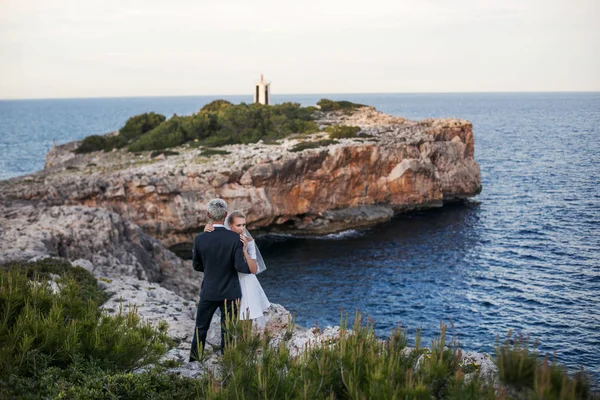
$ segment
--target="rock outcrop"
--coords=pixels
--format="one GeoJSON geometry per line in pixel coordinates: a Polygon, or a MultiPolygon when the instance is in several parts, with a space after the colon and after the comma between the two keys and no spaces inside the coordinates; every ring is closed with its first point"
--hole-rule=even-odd
{"type": "Polygon", "coordinates": [[[479,165],[474,161],[474,143],[472,125],[467,121],[455,119],[412,121],[380,113],[370,107],[365,107],[350,115],[339,113],[322,113],[318,122],[322,128],[335,124],[360,126],[360,137],[340,140],[328,146],[296,152],[289,151],[298,142],[320,140],[328,135],[324,132],[282,140],[276,145],[261,143],[222,147],[231,154],[207,156],[204,150],[190,147],[173,149],[180,154],[152,158],[147,154],[132,154],[124,151],[102,152],[80,155],[72,153],[75,144],[71,143],[54,149],[48,154],[45,171],[32,175],[0,182],[0,202],[13,207],[21,203],[53,205],[80,205],[105,208],[140,226],[142,230],[168,246],[190,241],[206,222],[205,205],[211,198],[220,197],[226,200],[232,209],[242,209],[249,214],[249,228],[300,234],[323,234],[369,225],[390,219],[396,213],[418,208],[439,207],[445,202],[468,198],[479,193],[481,189],[479,165]]]}
{"type": "Polygon", "coordinates": [[[15,261],[24,261],[47,256],[64,258],[71,261],[80,260],[87,260],[93,273],[105,276],[117,277],[121,276],[158,283],[188,299],[197,299],[203,274],[193,271],[190,261],[183,261],[165,247],[157,240],[145,234],[140,227],[124,219],[120,215],[104,209],[79,206],[61,206],[47,207],[26,205],[22,207],[8,208],[0,207],[0,263],[15,261]]]}

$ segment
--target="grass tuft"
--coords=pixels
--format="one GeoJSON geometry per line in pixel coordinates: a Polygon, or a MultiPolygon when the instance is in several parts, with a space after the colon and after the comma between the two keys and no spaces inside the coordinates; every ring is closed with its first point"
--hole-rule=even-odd
{"type": "Polygon", "coordinates": [[[331,139],[354,138],[358,137],[358,133],[360,132],[361,128],[356,126],[336,125],[325,128],[325,131],[329,133],[329,138],[331,139]]]}
{"type": "Polygon", "coordinates": [[[300,142],[293,146],[289,151],[294,152],[300,152],[307,149],[312,149],[329,146],[329,145],[338,143],[338,141],[329,139],[322,139],[324,140],[312,141],[306,141],[300,142]]]}

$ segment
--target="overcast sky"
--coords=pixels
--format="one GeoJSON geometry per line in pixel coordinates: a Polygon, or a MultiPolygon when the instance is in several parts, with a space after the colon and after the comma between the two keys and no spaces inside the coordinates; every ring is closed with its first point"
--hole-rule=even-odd
{"type": "Polygon", "coordinates": [[[450,92],[515,91],[600,91],[600,0],[361,0],[305,0],[299,1],[271,0],[142,0],[0,0],[0,98],[36,98],[248,94],[261,72],[272,82],[272,93],[450,92]]]}

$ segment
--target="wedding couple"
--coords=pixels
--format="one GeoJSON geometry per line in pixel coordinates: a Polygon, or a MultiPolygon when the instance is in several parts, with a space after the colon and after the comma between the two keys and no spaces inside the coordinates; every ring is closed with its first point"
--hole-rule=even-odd
{"type": "Polygon", "coordinates": [[[237,305],[239,300],[239,318],[245,320],[254,320],[261,317],[270,304],[255,274],[266,270],[265,265],[253,239],[246,229],[246,217],[240,210],[228,214],[226,201],[219,199],[213,199],[208,203],[207,210],[209,222],[203,233],[196,235],[193,246],[193,266],[195,270],[204,272],[197,312],[195,329],[189,361],[199,361],[205,346],[207,333],[214,313],[219,308],[221,312],[221,351],[224,347],[226,330],[225,325],[226,315],[238,315],[237,305]],[[200,351],[198,345],[199,340],[201,344],[200,351]]]}

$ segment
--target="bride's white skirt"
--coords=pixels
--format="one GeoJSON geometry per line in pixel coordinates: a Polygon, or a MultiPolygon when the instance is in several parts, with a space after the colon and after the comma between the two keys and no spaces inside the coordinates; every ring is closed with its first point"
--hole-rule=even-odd
{"type": "Polygon", "coordinates": [[[266,296],[258,280],[254,274],[248,274],[238,273],[242,295],[240,303],[240,319],[244,320],[249,319],[253,320],[263,316],[263,312],[270,306],[270,303],[266,296]]]}

